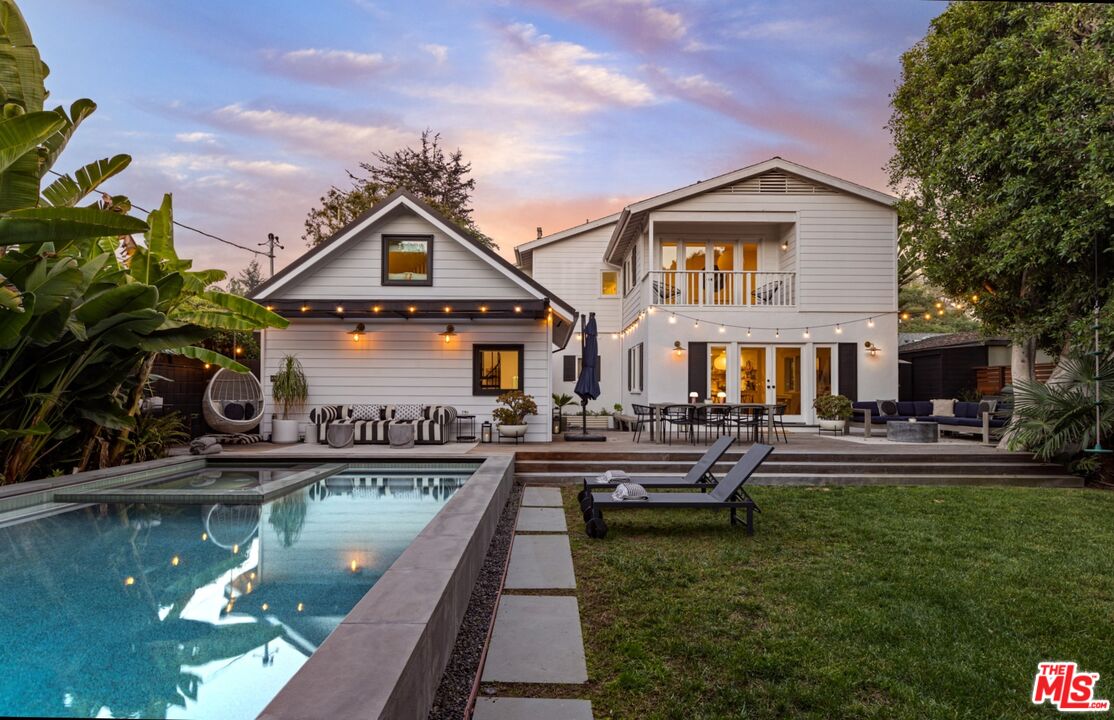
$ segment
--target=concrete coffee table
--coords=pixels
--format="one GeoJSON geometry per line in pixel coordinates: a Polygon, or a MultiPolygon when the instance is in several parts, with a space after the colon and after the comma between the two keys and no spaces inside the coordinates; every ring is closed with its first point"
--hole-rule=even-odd
{"type": "Polygon", "coordinates": [[[412,448],[415,443],[415,425],[408,423],[392,423],[388,428],[388,437],[389,443],[392,448],[412,448]]]}
{"type": "Polygon", "coordinates": [[[887,421],[887,439],[891,441],[917,443],[936,443],[939,439],[939,428],[937,422],[924,422],[894,421],[887,421]]]}

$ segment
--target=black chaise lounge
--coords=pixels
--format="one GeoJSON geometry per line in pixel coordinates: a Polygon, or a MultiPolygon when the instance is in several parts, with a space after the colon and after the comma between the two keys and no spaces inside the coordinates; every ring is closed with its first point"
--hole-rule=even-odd
{"type": "Polygon", "coordinates": [[[608,530],[603,518],[603,509],[729,509],[731,525],[738,524],[737,511],[743,508],[746,512],[746,533],[753,536],[754,530],[753,512],[761,510],[742,487],[773,450],[770,445],[755,444],[745,455],[718,483],[710,492],[648,492],[646,499],[614,500],[609,492],[588,493],[580,503],[586,524],[586,533],[593,538],[603,538],[608,530]]]}
{"type": "Polygon", "coordinates": [[[584,487],[579,496],[581,500],[592,487],[603,489],[627,482],[637,483],[645,487],[686,489],[690,488],[711,487],[717,483],[717,479],[711,470],[735,441],[732,436],[722,436],[713,444],[683,477],[657,475],[649,476],[631,476],[613,479],[605,483],[598,482],[592,477],[584,478],[584,487]]]}

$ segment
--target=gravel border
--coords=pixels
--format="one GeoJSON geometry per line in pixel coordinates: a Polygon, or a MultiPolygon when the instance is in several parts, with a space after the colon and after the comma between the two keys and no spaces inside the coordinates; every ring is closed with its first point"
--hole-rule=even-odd
{"type": "Polygon", "coordinates": [[[428,720],[461,720],[464,716],[476,676],[499,594],[514,532],[515,523],[523,489],[523,485],[516,481],[501,516],[473,590],[447,666],[439,684],[428,720]]]}

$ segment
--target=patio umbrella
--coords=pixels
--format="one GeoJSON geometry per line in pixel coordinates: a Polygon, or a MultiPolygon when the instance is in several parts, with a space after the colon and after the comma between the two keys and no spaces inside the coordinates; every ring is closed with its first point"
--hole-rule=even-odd
{"type": "Polygon", "coordinates": [[[582,322],[581,340],[582,344],[582,357],[581,370],[574,391],[581,399],[582,411],[582,433],[569,433],[565,435],[566,440],[589,441],[604,441],[605,437],[598,435],[589,435],[586,426],[586,409],[588,401],[598,398],[600,394],[600,386],[597,377],[598,350],[597,325],[594,313],[590,313],[586,325],[582,322]]]}

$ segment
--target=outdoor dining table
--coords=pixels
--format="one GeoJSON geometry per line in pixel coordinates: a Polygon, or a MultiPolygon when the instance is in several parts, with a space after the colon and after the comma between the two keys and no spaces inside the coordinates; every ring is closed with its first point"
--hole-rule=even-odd
{"type": "Polygon", "coordinates": [[[659,441],[664,441],[665,433],[664,409],[669,407],[684,406],[696,408],[701,407],[720,407],[754,409],[764,409],[767,422],[767,437],[774,438],[774,412],[779,405],[775,403],[716,403],[704,402],[698,403],[660,402],[647,404],[655,412],[651,424],[651,439],[654,440],[654,428],[657,427],[659,441]]]}

